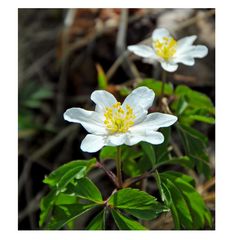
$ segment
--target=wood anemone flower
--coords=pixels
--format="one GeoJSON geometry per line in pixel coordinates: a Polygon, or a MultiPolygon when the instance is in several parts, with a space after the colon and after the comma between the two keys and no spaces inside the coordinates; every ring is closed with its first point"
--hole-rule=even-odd
{"type": "Polygon", "coordinates": [[[177,117],[169,114],[158,113],[158,112],[148,114],[148,108],[151,107],[155,97],[154,91],[146,87],[139,87],[132,91],[130,95],[128,95],[122,104],[116,100],[112,94],[103,90],[96,90],[91,95],[91,100],[96,104],[95,111],[90,111],[80,108],[69,108],[64,114],[64,119],[70,122],[79,123],[90,133],[84,139],[81,144],[82,151],[89,152],[96,152],[104,146],[118,146],[125,144],[130,146],[138,143],[142,141],[148,142],[152,144],[161,144],[164,140],[162,133],[156,131],[161,127],[167,127],[173,124],[177,121],[177,117]]]}
{"type": "Polygon", "coordinates": [[[193,43],[196,39],[198,37],[194,35],[185,37],[177,41],[173,38],[167,30],[163,28],[160,28],[153,31],[152,36],[152,46],[143,45],[141,44],[128,46],[128,50],[139,56],[147,59],[150,64],[156,61],[160,62],[163,69],[169,72],[173,72],[177,70],[178,66],[178,62],[192,67],[195,63],[195,58],[202,58],[206,56],[208,52],[208,48],[203,45],[193,45],[193,43]]]}

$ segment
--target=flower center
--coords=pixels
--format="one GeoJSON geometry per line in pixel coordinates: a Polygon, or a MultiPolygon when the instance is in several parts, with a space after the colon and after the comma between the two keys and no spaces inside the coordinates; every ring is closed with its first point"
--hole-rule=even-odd
{"type": "Polygon", "coordinates": [[[167,61],[168,60],[176,53],[176,47],[177,43],[175,39],[171,37],[163,37],[162,41],[158,40],[154,41],[153,46],[157,55],[167,61]]]}
{"type": "Polygon", "coordinates": [[[106,110],[104,114],[105,118],[104,124],[111,134],[112,133],[125,133],[134,123],[135,116],[133,112],[133,110],[127,103],[126,108],[127,109],[123,109],[120,102],[118,102],[114,104],[113,103],[112,107],[106,107],[106,110]]]}

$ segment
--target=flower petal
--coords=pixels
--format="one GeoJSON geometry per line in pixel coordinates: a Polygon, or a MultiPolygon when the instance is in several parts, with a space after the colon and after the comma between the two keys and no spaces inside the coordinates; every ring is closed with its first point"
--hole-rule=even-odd
{"type": "Polygon", "coordinates": [[[124,134],[116,134],[107,136],[106,143],[106,145],[111,146],[116,146],[123,145],[125,142],[126,138],[126,134],[122,133],[124,134]]]}
{"type": "Polygon", "coordinates": [[[145,45],[130,45],[132,46],[128,46],[128,50],[141,57],[148,58],[155,58],[155,54],[154,50],[150,47],[145,45]]]}
{"type": "Polygon", "coordinates": [[[197,37],[196,35],[191,35],[193,36],[188,36],[181,39],[177,41],[177,52],[179,52],[179,53],[183,51],[184,52],[186,48],[190,48],[188,47],[192,46],[193,42],[195,41],[197,37]]]}
{"type": "Polygon", "coordinates": [[[81,108],[69,108],[71,109],[67,109],[63,116],[64,116],[64,119],[70,122],[79,123],[89,132],[91,133],[102,134],[106,134],[107,132],[104,125],[103,126],[103,121],[100,115],[100,114],[97,113],[93,111],[88,111],[81,108]]]}
{"type": "Polygon", "coordinates": [[[152,144],[160,144],[164,141],[164,137],[162,133],[154,131],[148,131],[146,130],[144,134],[134,134],[136,133],[127,134],[127,138],[125,144],[131,146],[136,144],[142,141],[148,142],[152,144]]]}
{"type": "Polygon", "coordinates": [[[83,140],[80,147],[82,151],[86,152],[90,152],[91,153],[99,151],[105,144],[105,136],[101,136],[92,134],[88,134],[83,140]]]}
{"type": "Polygon", "coordinates": [[[104,90],[95,90],[91,95],[91,100],[96,104],[96,108],[95,111],[100,112],[104,112],[106,107],[111,107],[114,103],[118,102],[117,101],[114,96],[110,93],[104,90]]]}
{"type": "Polygon", "coordinates": [[[206,46],[202,45],[195,45],[197,46],[192,46],[190,50],[185,53],[187,54],[194,58],[201,58],[205,57],[208,53],[208,48],[206,46]]]}
{"type": "Polygon", "coordinates": [[[170,37],[170,34],[168,30],[164,28],[159,28],[155,30],[154,30],[152,34],[152,39],[153,41],[160,40],[164,37],[170,37]]]}
{"type": "Polygon", "coordinates": [[[131,106],[135,112],[136,110],[136,109],[139,105],[139,111],[142,108],[147,110],[148,108],[152,106],[155,96],[155,95],[154,91],[146,87],[138,87],[129,94],[124,101],[122,105],[124,108],[127,104],[131,106]]]}
{"type": "Polygon", "coordinates": [[[173,72],[177,70],[178,66],[176,63],[172,63],[164,61],[162,61],[161,64],[162,68],[167,71],[169,72],[173,72]]]}
{"type": "Polygon", "coordinates": [[[194,58],[186,54],[187,55],[177,56],[174,60],[173,58],[173,62],[177,63],[181,63],[184,64],[188,66],[192,66],[196,63],[195,62],[194,58]]]}
{"type": "Polygon", "coordinates": [[[130,128],[130,132],[135,132],[139,134],[143,133],[146,130],[157,130],[161,127],[168,127],[175,123],[177,121],[177,117],[173,115],[160,113],[156,112],[157,113],[152,113],[147,115],[146,119],[142,122],[138,124],[133,126],[130,128]]]}

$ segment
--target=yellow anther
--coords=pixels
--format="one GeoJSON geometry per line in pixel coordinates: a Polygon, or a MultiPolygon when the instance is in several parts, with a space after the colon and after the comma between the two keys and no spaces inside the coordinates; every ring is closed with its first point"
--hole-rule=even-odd
{"type": "Polygon", "coordinates": [[[134,124],[135,114],[134,116],[133,110],[127,103],[126,108],[127,109],[123,109],[120,102],[118,102],[114,104],[113,103],[112,107],[107,107],[105,112],[104,114],[105,118],[104,123],[106,127],[111,134],[116,133],[123,133],[127,132],[130,127],[134,124]]]}
{"type": "Polygon", "coordinates": [[[157,55],[167,61],[168,60],[172,57],[173,57],[176,52],[176,47],[177,43],[175,39],[171,37],[163,37],[162,41],[158,40],[156,40],[153,44],[153,46],[157,55]]]}

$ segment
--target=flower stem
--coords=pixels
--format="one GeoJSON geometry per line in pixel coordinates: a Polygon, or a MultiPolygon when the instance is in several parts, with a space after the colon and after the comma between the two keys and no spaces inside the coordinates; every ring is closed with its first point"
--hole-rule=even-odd
{"type": "Polygon", "coordinates": [[[122,186],[122,179],[121,164],[121,148],[119,145],[117,148],[116,164],[117,175],[119,187],[120,189],[122,186]]]}
{"type": "Polygon", "coordinates": [[[164,95],[165,86],[167,74],[165,70],[163,70],[162,73],[162,81],[161,94],[161,98],[160,96],[161,102],[164,95]]]}

